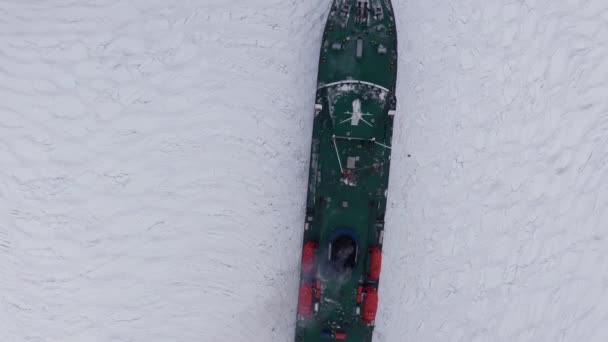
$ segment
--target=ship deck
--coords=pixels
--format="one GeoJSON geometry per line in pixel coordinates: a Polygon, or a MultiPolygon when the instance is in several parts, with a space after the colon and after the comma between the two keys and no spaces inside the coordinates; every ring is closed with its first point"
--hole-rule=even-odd
{"type": "Polygon", "coordinates": [[[397,45],[393,14],[389,0],[356,1],[352,0],[335,0],[325,28],[320,58],[311,158],[304,243],[314,240],[320,246],[315,254],[317,262],[314,274],[302,274],[302,282],[319,281],[321,285],[317,312],[311,317],[298,319],[296,342],[317,342],[324,333],[331,341],[340,331],[346,334],[346,341],[370,342],[374,323],[366,323],[361,318],[363,304],[357,300],[357,289],[361,286],[377,288],[378,282],[366,278],[369,266],[367,251],[369,247],[381,248],[384,225],[394,111],[396,103],[394,95],[396,76],[397,45]],[[325,266],[330,253],[330,244],[336,230],[347,228],[356,236],[358,247],[356,264],[347,277],[332,277],[325,266]]]}

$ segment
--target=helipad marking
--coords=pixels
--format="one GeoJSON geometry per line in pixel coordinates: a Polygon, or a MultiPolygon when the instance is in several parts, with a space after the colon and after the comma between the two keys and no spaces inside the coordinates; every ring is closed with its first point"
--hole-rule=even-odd
{"type": "Polygon", "coordinates": [[[345,84],[361,84],[371,86],[382,90],[386,92],[390,93],[390,90],[382,86],[370,82],[355,80],[342,80],[344,81],[340,81],[322,85],[317,88],[317,90],[319,90],[328,87],[345,84]]]}

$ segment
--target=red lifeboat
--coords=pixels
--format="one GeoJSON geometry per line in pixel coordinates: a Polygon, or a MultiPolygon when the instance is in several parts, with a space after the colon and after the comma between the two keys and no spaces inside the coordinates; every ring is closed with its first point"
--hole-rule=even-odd
{"type": "Polygon", "coordinates": [[[315,251],[318,245],[315,241],[309,241],[303,246],[302,259],[302,274],[308,274],[313,271],[314,265],[315,251]]]}
{"type": "Polygon", "coordinates": [[[370,259],[370,265],[369,272],[367,276],[369,280],[374,281],[378,281],[381,273],[382,255],[381,250],[377,247],[373,247],[369,249],[370,259]]]}
{"type": "Polygon", "coordinates": [[[348,335],[344,332],[336,332],[334,336],[336,340],[346,340],[347,336],[348,335]]]}
{"type": "Polygon", "coordinates": [[[308,317],[312,314],[313,296],[313,284],[308,282],[302,284],[299,291],[299,296],[297,312],[300,317],[304,318],[308,317]]]}
{"type": "Polygon", "coordinates": [[[372,287],[367,287],[365,290],[364,308],[363,311],[362,319],[364,322],[369,324],[374,322],[376,316],[378,305],[378,297],[377,290],[372,287]]]}

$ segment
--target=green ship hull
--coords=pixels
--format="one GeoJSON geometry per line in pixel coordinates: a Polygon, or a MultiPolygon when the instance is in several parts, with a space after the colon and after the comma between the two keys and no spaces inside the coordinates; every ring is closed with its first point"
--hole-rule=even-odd
{"type": "Polygon", "coordinates": [[[334,0],[323,37],[319,66],[304,235],[296,333],[295,342],[310,342],[338,340],[357,342],[371,342],[375,322],[389,172],[392,130],[396,104],[395,93],[397,65],[397,40],[393,11],[390,0],[334,0]]]}

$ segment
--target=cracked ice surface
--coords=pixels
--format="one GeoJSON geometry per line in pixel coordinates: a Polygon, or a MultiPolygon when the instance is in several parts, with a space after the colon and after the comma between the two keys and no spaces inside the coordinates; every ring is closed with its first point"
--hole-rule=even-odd
{"type": "Polygon", "coordinates": [[[282,341],[294,333],[298,262],[302,228],[314,94],[316,65],[321,28],[324,11],[312,10],[312,5],[294,7],[309,19],[294,24],[292,1],[212,1],[180,3],[144,0],[128,2],[2,1],[0,16],[0,320],[0,340],[8,342],[37,341],[251,341],[282,341]]]}
{"type": "Polygon", "coordinates": [[[381,298],[376,336],[379,341],[605,341],[608,331],[604,323],[608,317],[608,209],[608,20],[608,4],[604,1],[452,1],[396,1],[400,37],[399,112],[395,133],[385,241],[385,265],[380,292],[381,298]]]}
{"type": "MultiPolygon", "coordinates": [[[[4,1],[0,8],[0,340],[9,342],[246,341],[292,341],[293,335],[318,50],[329,0],[254,0],[171,2],[154,0],[77,2],[61,1],[4,1]]],[[[604,341],[608,311],[606,291],[608,199],[608,5],[604,0],[534,1],[473,0],[454,2],[434,0],[394,0],[400,43],[398,98],[379,311],[375,340],[388,342],[499,341],[604,341]]]]}

